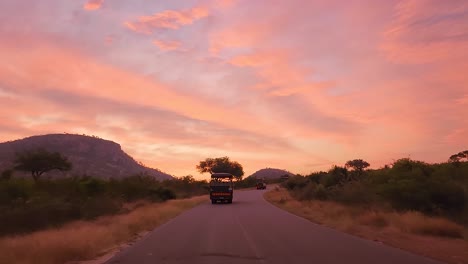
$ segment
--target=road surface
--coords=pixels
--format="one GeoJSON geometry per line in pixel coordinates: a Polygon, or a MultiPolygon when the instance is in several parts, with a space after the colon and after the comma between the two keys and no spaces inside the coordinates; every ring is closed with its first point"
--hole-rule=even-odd
{"type": "Polygon", "coordinates": [[[405,264],[440,263],[435,261],[371,241],[365,240],[318,225],[279,209],[265,201],[262,196],[264,191],[253,190],[249,191],[236,191],[233,204],[220,204],[212,205],[209,201],[184,213],[176,218],[154,230],[132,246],[121,252],[105,263],[111,264],[150,263],[164,264],[187,263],[194,264],[198,263],[209,264],[220,263],[224,264],[235,263],[245,264],[256,263],[290,264],[297,263],[338,263],[361,264],[365,263],[394,264],[405,264]]]}

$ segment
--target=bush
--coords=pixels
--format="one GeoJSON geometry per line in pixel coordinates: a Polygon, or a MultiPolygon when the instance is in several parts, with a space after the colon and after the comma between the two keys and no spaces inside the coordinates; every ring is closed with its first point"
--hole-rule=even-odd
{"type": "Polygon", "coordinates": [[[53,226],[57,226],[71,220],[80,218],[81,214],[79,206],[70,202],[58,200],[48,197],[36,198],[29,201],[22,206],[13,207],[3,211],[0,217],[0,221],[3,225],[0,225],[0,234],[5,235],[5,234],[31,232],[46,227],[53,226]]]}
{"type": "Polygon", "coordinates": [[[392,168],[391,172],[393,176],[386,182],[379,185],[382,195],[392,204],[394,208],[401,210],[414,210],[432,214],[454,214],[461,213],[466,206],[466,196],[464,188],[459,186],[448,177],[444,178],[438,177],[432,177],[433,169],[422,163],[409,162],[405,160],[403,164],[399,164],[398,168],[392,168]]]}
{"type": "Polygon", "coordinates": [[[375,193],[364,183],[360,182],[352,182],[332,189],[329,193],[329,199],[345,204],[363,204],[367,205],[372,203],[376,201],[375,193]]]}
{"type": "Polygon", "coordinates": [[[87,196],[91,196],[102,195],[105,191],[106,188],[105,183],[103,180],[95,178],[88,178],[79,182],[79,188],[82,193],[87,196]]]}
{"type": "Polygon", "coordinates": [[[164,201],[177,198],[175,192],[170,189],[163,187],[154,187],[150,189],[149,190],[149,194],[150,200],[155,201],[164,201]]]}
{"type": "Polygon", "coordinates": [[[0,205],[8,205],[16,201],[21,200],[28,200],[32,196],[34,185],[30,180],[22,179],[12,179],[8,181],[4,181],[0,182],[0,205]]]}
{"type": "Polygon", "coordinates": [[[0,180],[5,180],[7,181],[11,179],[13,175],[13,170],[11,169],[7,169],[3,171],[0,176],[0,180]]]}
{"type": "Polygon", "coordinates": [[[304,188],[309,182],[309,179],[305,177],[301,176],[292,176],[286,181],[282,184],[283,186],[289,190],[300,189],[304,188]]]}
{"type": "Polygon", "coordinates": [[[310,200],[314,199],[323,200],[327,199],[328,195],[326,188],[321,184],[317,184],[313,182],[309,182],[305,187],[298,189],[297,189],[293,192],[292,193],[293,197],[294,197],[299,200],[310,200]]]}
{"type": "Polygon", "coordinates": [[[93,219],[99,216],[104,215],[109,215],[114,214],[119,212],[123,205],[118,201],[109,197],[103,197],[99,197],[99,199],[88,199],[81,204],[80,211],[80,218],[93,219]]]}
{"type": "Polygon", "coordinates": [[[332,167],[328,172],[321,172],[313,173],[305,177],[296,176],[291,178],[283,184],[290,192],[293,197],[299,200],[324,199],[332,200],[346,204],[353,204],[369,206],[374,205],[389,207],[401,211],[417,211],[426,214],[444,216],[461,223],[468,223],[468,162],[460,162],[455,165],[451,163],[433,164],[407,159],[399,159],[391,166],[386,166],[380,169],[364,171],[360,172],[359,177],[355,177],[345,168],[337,166],[332,167]]]}
{"type": "Polygon", "coordinates": [[[235,182],[235,187],[238,188],[248,188],[255,187],[257,183],[257,179],[254,177],[247,177],[240,181],[235,182]]]}
{"type": "Polygon", "coordinates": [[[61,225],[72,220],[83,219],[91,219],[103,215],[119,213],[122,209],[124,202],[130,202],[138,200],[147,200],[153,202],[161,202],[174,199],[178,196],[185,197],[207,193],[207,181],[196,181],[190,176],[162,182],[158,182],[155,178],[143,175],[136,175],[127,178],[106,180],[92,177],[76,177],[52,179],[41,179],[34,181],[29,178],[12,178],[8,180],[0,180],[0,224],[0,235],[23,233],[61,225]]]}

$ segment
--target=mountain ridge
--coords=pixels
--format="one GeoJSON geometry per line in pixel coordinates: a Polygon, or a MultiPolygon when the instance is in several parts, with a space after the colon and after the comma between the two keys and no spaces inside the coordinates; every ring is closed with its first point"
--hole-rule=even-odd
{"type": "MultiPolygon", "coordinates": [[[[42,148],[48,151],[58,152],[67,157],[72,162],[72,170],[68,172],[62,172],[52,171],[46,174],[52,176],[81,176],[85,175],[103,178],[121,178],[138,174],[143,174],[152,176],[159,180],[172,179],[172,176],[157,169],[147,167],[139,163],[132,157],[123,151],[121,145],[115,142],[94,136],[71,134],[55,134],[37,135],[15,140],[0,143],[0,172],[12,167],[16,153],[42,148]]],[[[15,170],[14,175],[23,175],[24,173],[15,170]]]]}
{"type": "Polygon", "coordinates": [[[278,179],[282,176],[284,175],[293,176],[294,174],[286,170],[279,169],[275,168],[263,168],[265,169],[261,169],[255,172],[251,175],[249,177],[257,178],[270,179],[278,179]]]}

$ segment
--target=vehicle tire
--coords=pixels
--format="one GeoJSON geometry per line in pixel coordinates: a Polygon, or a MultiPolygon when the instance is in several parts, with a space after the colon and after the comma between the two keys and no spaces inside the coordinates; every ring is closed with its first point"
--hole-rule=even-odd
{"type": "Polygon", "coordinates": [[[229,199],[228,202],[230,204],[232,204],[232,199],[229,199]]]}
{"type": "Polygon", "coordinates": [[[214,200],[211,200],[212,205],[213,204],[216,204],[216,200],[212,199],[214,200]]]}

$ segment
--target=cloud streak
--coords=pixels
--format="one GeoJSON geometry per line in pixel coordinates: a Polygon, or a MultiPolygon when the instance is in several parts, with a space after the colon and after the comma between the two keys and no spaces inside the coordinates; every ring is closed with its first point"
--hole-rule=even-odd
{"type": "Polygon", "coordinates": [[[153,44],[159,48],[160,49],[164,51],[178,50],[181,46],[181,43],[177,41],[173,41],[157,40],[153,40],[153,44]]]}
{"type": "Polygon", "coordinates": [[[434,0],[382,1],[360,0],[351,4],[336,0],[324,1],[255,1],[207,0],[195,6],[189,1],[105,1],[106,12],[96,15],[82,10],[100,10],[104,1],[60,1],[44,0],[40,2],[0,1],[0,8],[4,14],[0,28],[0,56],[5,63],[0,64],[0,140],[4,141],[37,134],[64,132],[95,135],[118,142],[136,159],[175,175],[196,174],[195,164],[206,157],[229,156],[243,164],[248,174],[265,167],[278,167],[301,173],[327,169],[333,164],[344,164],[348,159],[363,158],[376,167],[406,156],[431,162],[444,161],[468,142],[465,136],[468,126],[467,97],[468,42],[467,38],[468,10],[466,1],[438,1],[434,0]]]}
{"type": "Polygon", "coordinates": [[[141,16],[135,21],[130,21],[123,23],[127,28],[135,32],[143,34],[151,34],[157,29],[171,29],[173,30],[178,29],[184,26],[192,24],[196,21],[205,17],[209,15],[208,9],[201,7],[197,7],[189,9],[177,11],[175,10],[168,10],[148,16],[141,16]]]}

